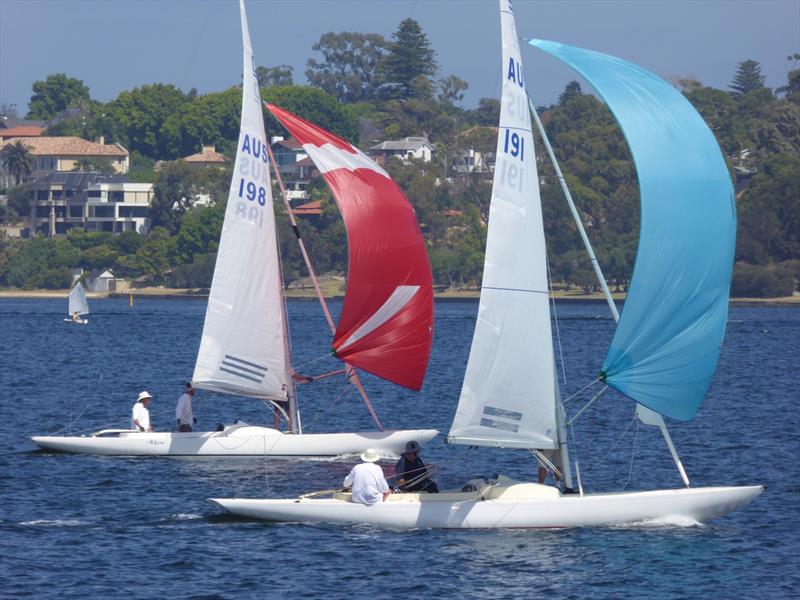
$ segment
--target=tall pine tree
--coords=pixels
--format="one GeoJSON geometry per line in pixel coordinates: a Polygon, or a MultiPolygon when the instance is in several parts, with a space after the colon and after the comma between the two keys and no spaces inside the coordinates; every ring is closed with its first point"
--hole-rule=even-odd
{"type": "Polygon", "coordinates": [[[414,96],[413,80],[420,76],[430,78],[435,75],[438,70],[435,52],[430,46],[430,42],[417,21],[409,18],[401,22],[397,32],[392,35],[394,42],[389,46],[389,51],[378,66],[378,71],[383,88],[383,97],[402,99],[414,96]]]}
{"type": "Polygon", "coordinates": [[[761,72],[760,64],[757,61],[749,59],[739,63],[729,88],[733,90],[732,95],[737,96],[744,95],[754,90],[759,89],[764,87],[765,79],[761,72]]]}

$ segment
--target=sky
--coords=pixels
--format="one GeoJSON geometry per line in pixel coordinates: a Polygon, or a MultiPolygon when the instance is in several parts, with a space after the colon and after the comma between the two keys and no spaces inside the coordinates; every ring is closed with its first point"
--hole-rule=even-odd
{"type": "MultiPolygon", "coordinates": [[[[230,0],[0,0],[0,102],[15,104],[21,117],[26,112],[33,82],[60,71],[85,82],[94,100],[111,101],[122,91],[147,83],[173,83],[185,91],[195,87],[200,93],[220,91],[241,81],[241,37],[237,3],[230,0]]],[[[800,0],[571,0],[551,1],[513,0],[519,37],[539,37],[604,52],[632,61],[665,78],[691,76],[709,86],[726,89],[739,62],[752,58],[760,63],[768,87],[784,86],[790,63],[787,56],[800,51],[800,0]]],[[[295,83],[305,83],[306,60],[318,56],[311,48],[323,33],[347,31],[382,34],[388,38],[406,17],[418,20],[437,54],[441,76],[457,75],[470,83],[462,106],[472,109],[482,97],[499,97],[500,46],[497,2],[490,0],[246,0],[256,65],[293,65],[295,83]]],[[[554,103],[566,84],[577,77],[566,66],[525,45],[523,53],[528,91],[539,105],[554,103]]]]}

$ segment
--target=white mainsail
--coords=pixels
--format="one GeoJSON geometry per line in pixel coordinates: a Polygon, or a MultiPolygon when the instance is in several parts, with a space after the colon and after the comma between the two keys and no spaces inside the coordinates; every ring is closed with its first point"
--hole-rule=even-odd
{"type": "Polygon", "coordinates": [[[279,400],[286,400],[290,383],[288,375],[289,364],[286,322],[276,235],[268,155],[261,103],[244,4],[240,1],[244,62],[241,124],[233,176],[231,183],[202,337],[193,377],[194,384],[200,388],[231,394],[279,400]]]}
{"type": "Polygon", "coordinates": [[[449,442],[475,445],[545,449],[558,447],[556,408],[557,393],[551,328],[545,243],[538,178],[524,77],[514,17],[509,0],[500,0],[503,81],[500,119],[483,278],[477,322],[458,406],[448,438],[449,442]]]}
{"type": "Polygon", "coordinates": [[[89,309],[87,299],[83,285],[78,281],[70,292],[69,297],[68,314],[71,315],[77,313],[81,315],[89,314],[89,309]]]}

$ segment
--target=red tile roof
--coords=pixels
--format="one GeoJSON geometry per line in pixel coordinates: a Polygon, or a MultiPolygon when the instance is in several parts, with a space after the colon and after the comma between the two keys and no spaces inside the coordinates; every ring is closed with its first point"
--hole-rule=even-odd
{"type": "Polygon", "coordinates": [[[20,126],[7,129],[0,129],[0,139],[5,139],[21,137],[35,137],[40,136],[44,130],[44,127],[28,126],[20,126]]]}
{"type": "MultiPolygon", "coordinates": [[[[70,136],[41,136],[39,137],[27,137],[22,140],[34,156],[103,156],[124,158],[130,154],[120,144],[101,144],[70,136]]],[[[0,149],[13,141],[0,142],[0,149]]]]}
{"type": "Polygon", "coordinates": [[[297,216],[322,215],[322,203],[321,199],[316,201],[312,201],[292,209],[292,213],[297,216]]]}

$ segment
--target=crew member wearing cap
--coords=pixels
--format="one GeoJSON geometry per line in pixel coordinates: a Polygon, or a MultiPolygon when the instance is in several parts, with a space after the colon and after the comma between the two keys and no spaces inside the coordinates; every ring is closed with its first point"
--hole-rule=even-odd
{"type": "Polygon", "coordinates": [[[146,391],[140,392],[132,410],[131,429],[143,432],[153,432],[150,421],[149,405],[153,397],[146,391]]]}
{"type": "Polygon", "coordinates": [[[384,501],[392,493],[380,467],[374,463],[379,459],[378,453],[372,449],[366,449],[361,455],[362,462],[354,467],[344,480],[344,487],[352,487],[352,501],[369,506],[384,501]]]}
{"type": "Polygon", "coordinates": [[[193,416],[192,405],[192,398],[196,392],[191,382],[186,382],[184,388],[184,393],[179,397],[176,409],[176,421],[179,432],[191,432],[193,424],[197,422],[193,416]]]}
{"type": "Polygon", "coordinates": [[[397,463],[395,471],[397,479],[396,482],[400,490],[406,492],[421,492],[438,493],[439,489],[435,482],[431,480],[429,471],[419,456],[421,448],[417,441],[408,441],[405,447],[405,451],[397,463]]]}

